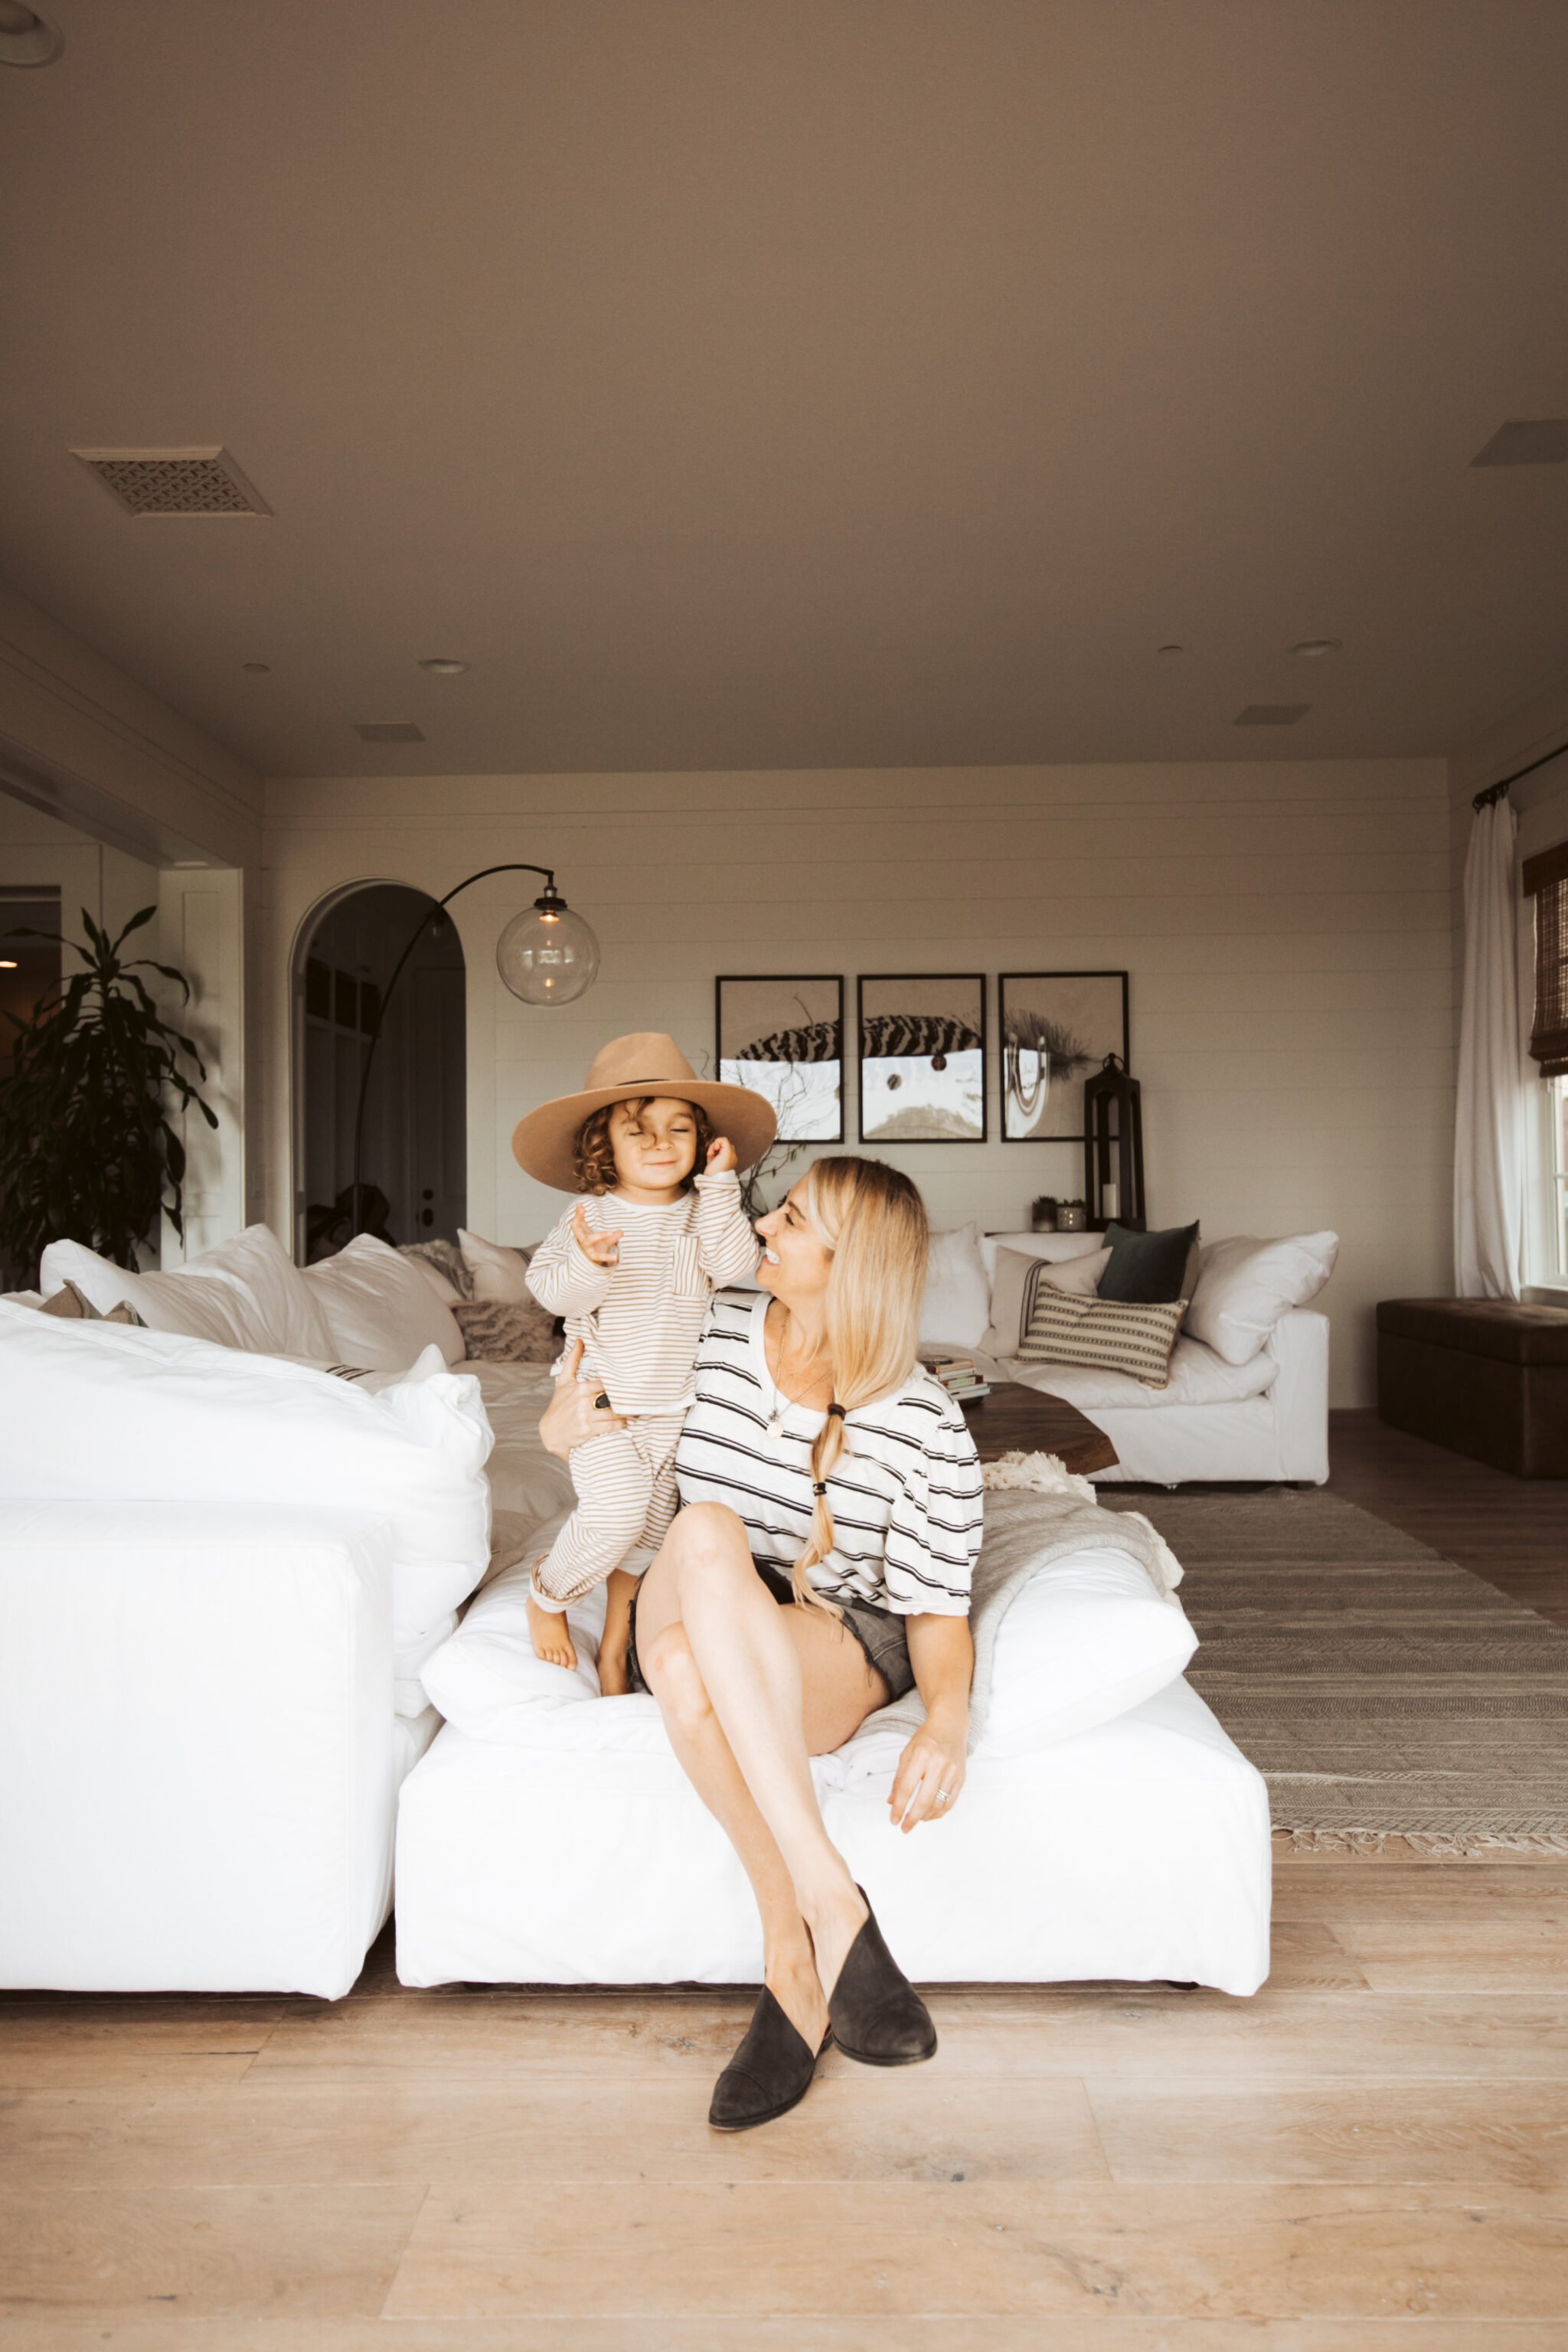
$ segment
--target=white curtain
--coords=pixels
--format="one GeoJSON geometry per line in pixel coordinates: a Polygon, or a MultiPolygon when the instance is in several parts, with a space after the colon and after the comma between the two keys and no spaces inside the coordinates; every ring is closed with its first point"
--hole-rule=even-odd
{"type": "Polygon", "coordinates": [[[1523,1281],[1525,1107],[1517,952],[1519,880],[1515,847],[1517,820],[1505,796],[1476,812],[1464,876],[1465,950],[1458,1064],[1455,1166],[1455,1261],[1458,1296],[1518,1298],[1523,1281]]]}

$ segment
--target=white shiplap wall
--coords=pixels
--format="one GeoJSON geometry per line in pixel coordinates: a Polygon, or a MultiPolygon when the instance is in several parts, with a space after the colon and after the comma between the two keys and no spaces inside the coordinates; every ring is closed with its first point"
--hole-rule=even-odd
{"type": "MultiPolygon", "coordinates": [[[[1373,1302],[1448,1287],[1453,1072],[1453,942],[1447,772],[1436,760],[1192,765],[273,782],[266,818],[268,1220],[289,1231],[287,971],[299,926],[325,894],[353,879],[405,881],[440,894],[471,870],[509,858],[555,864],[566,897],[592,920],[605,950],[600,982],[576,1006],[548,1013],[517,1004],[495,977],[493,943],[527,877],[478,886],[453,907],[469,961],[469,1221],[506,1241],[537,1237],[560,1207],[511,1161],[509,1133],[523,1109],[577,1085],[595,1046],[626,1029],[668,1029],[696,1062],[710,1048],[716,972],[1014,970],[1129,968],[1133,1068],[1143,1083],[1150,1209],[1160,1224],[1201,1218],[1209,1236],[1335,1227],[1344,1239],[1340,1271],[1324,1300],[1333,1318],[1335,1401],[1371,1401],[1373,1302]]],[[[938,1224],[1018,1225],[1035,1192],[1081,1191],[1080,1151],[999,1142],[993,1076],[993,1141],[888,1150],[921,1182],[938,1224]]]]}

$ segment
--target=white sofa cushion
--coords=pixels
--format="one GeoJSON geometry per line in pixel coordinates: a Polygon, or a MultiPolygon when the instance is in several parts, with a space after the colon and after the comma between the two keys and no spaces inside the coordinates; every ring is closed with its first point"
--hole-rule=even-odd
{"type": "Polygon", "coordinates": [[[437,1345],[448,1366],[461,1362],[467,1349],[456,1318],[417,1269],[394,1247],[361,1234],[333,1256],[306,1268],[303,1276],[322,1315],[329,1336],[328,1348],[289,1351],[318,1357],[331,1355],[342,1362],[374,1370],[401,1371],[411,1366],[427,1345],[437,1345]]]}
{"type": "MultiPolygon", "coordinates": [[[[1115,1717],[1179,1676],[1196,1647],[1196,1636],[1180,1607],[1160,1596],[1141,1566],[1121,1552],[1098,1550],[1075,1553],[1038,1570],[1008,1612],[997,1637],[989,1717],[975,1756],[1005,1757],[1028,1753],[1115,1717]]],[[[426,1663],[421,1679],[432,1704],[467,1736],[491,1742],[536,1748],[667,1750],[658,1704],[645,1695],[589,1705],[599,1694],[595,1657],[605,1609],[601,1587],[566,1613],[579,1658],[574,1672],[546,1664],[533,1655],[526,1618],[527,1580],[535,1551],[548,1548],[553,1526],[547,1526],[521,1561],[492,1580],[473,1601],[458,1631],[426,1663]]]]}
{"type": "Polygon", "coordinates": [[[478,1584],[489,1563],[489,1498],[483,1470],[492,1436],[473,1380],[444,1373],[375,1394],[291,1362],[162,1332],[43,1318],[31,1308],[0,1306],[0,1496],[331,1506],[388,1519],[393,1527],[393,1635],[397,1643],[415,1640],[454,1609],[478,1584]]]}
{"type": "Polygon", "coordinates": [[[977,1227],[973,1223],[955,1231],[932,1234],[918,1334],[921,1345],[939,1343],[972,1347],[980,1345],[990,1320],[990,1280],[982,1255],[977,1227]]]}
{"type": "Polygon", "coordinates": [[[1219,1241],[1202,1250],[1199,1277],[1185,1316],[1185,1329],[1232,1365],[1245,1365],[1265,1349],[1284,1314],[1312,1300],[1329,1280],[1338,1256],[1339,1236],[1331,1230],[1275,1240],[1237,1237],[1219,1241]]]}
{"type": "Polygon", "coordinates": [[[147,1328],[244,1350],[321,1359],[333,1354],[335,1342],[312,1290],[268,1226],[258,1223],[182,1265],[147,1274],[130,1272],[74,1241],[56,1241],[42,1255],[40,1276],[46,1295],[59,1290],[67,1281],[75,1283],[101,1315],[125,1302],[140,1315],[147,1328]]]}
{"type": "Polygon", "coordinates": [[[472,1298],[482,1302],[520,1307],[537,1305],[526,1283],[528,1260],[520,1250],[492,1242],[460,1227],[458,1234],[458,1246],[472,1280],[472,1298]]]}
{"type": "Polygon", "coordinates": [[[1261,1351],[1244,1366],[1231,1366],[1201,1343],[1184,1337],[1179,1338],[1170,1358],[1167,1386],[1156,1390],[1124,1372],[1061,1364],[1028,1363],[1020,1359],[982,1360],[990,1378],[1008,1380],[1060,1398],[1085,1412],[1127,1408],[1150,1411],[1171,1405],[1208,1406],[1239,1403],[1264,1394],[1275,1382],[1279,1366],[1270,1352],[1261,1351]]]}

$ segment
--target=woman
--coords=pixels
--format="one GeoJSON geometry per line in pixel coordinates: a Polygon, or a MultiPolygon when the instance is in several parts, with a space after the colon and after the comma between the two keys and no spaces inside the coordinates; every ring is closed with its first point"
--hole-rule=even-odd
{"type": "MultiPolygon", "coordinates": [[[[814,1792],[808,1758],[837,1748],[870,1714],[917,1684],[927,1718],[903,1752],[891,1792],[891,1818],[904,1831],[951,1813],[963,1784],[973,1654],[968,1622],[970,1575],[981,1534],[981,1483],[976,1453],[957,1405],[918,1366],[915,1345],[930,1234],[923,1205],[910,1180],[879,1162],[841,1158],[815,1162],[780,1208],[760,1220],[762,1293],[721,1293],[710,1309],[698,1360],[696,1394],[676,1454],[680,1510],[636,1599],[632,1682],[658,1696],[676,1755],[743,1862],[762,1915],[765,1983],[748,2032],[715,2089],[710,2121],[735,2130],[773,2119],[803,2098],[828,2039],[867,2063],[914,2063],[935,2052],[929,2012],[889,1954],[865,1897],[827,1835],[814,1792]]],[[[563,1380],[542,1423],[545,1444],[558,1454],[612,1426],[588,1384],[563,1380]]]]}

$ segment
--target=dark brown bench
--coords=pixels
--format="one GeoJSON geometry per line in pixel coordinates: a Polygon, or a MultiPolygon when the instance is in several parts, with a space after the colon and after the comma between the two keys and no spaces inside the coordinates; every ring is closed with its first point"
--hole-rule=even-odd
{"type": "Polygon", "coordinates": [[[1568,1310],[1496,1300],[1439,1298],[1385,1301],[1378,1305],[1378,1411],[1389,1424],[1524,1478],[1568,1478],[1568,1310]]]}

